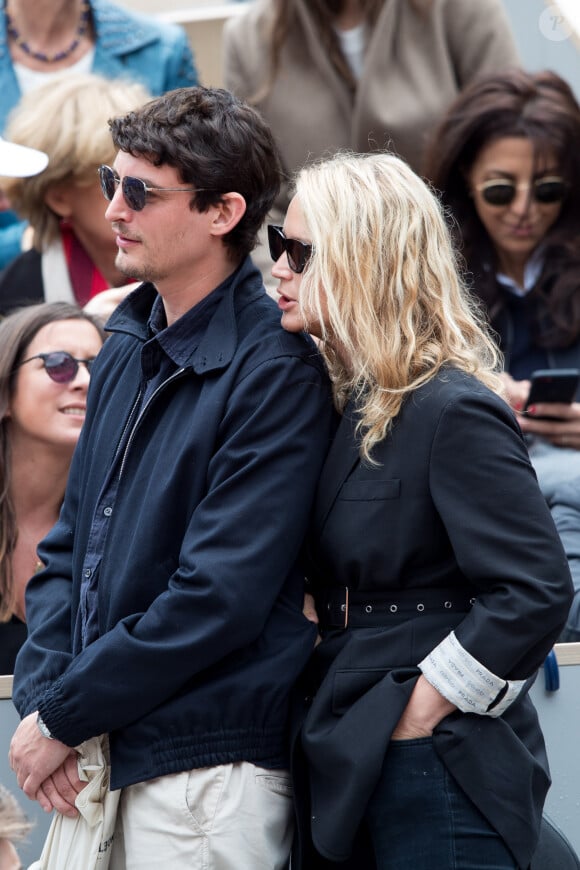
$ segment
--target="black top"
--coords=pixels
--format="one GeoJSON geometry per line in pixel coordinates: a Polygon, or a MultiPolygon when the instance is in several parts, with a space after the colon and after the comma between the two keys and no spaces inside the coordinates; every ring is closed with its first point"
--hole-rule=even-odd
{"type": "Polygon", "coordinates": [[[10,313],[15,309],[27,305],[45,302],[44,289],[41,268],[41,256],[39,252],[32,249],[23,253],[10,263],[0,274],[0,315],[4,316],[10,313]]]}
{"type": "Polygon", "coordinates": [[[0,674],[3,675],[13,674],[15,661],[17,653],[27,637],[27,630],[26,625],[14,615],[8,623],[0,623],[0,674]]]}

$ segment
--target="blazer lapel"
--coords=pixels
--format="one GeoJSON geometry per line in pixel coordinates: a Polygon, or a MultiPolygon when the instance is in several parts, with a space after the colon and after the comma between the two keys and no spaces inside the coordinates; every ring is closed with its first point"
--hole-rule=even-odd
{"type": "Polygon", "coordinates": [[[353,405],[349,402],[345,410],[327,457],[319,481],[313,516],[315,526],[319,531],[324,524],[344,481],[359,460],[359,449],[355,435],[356,417],[353,405]]]}
{"type": "Polygon", "coordinates": [[[336,98],[340,103],[346,119],[350,119],[353,108],[353,102],[348,87],[336,71],[326,53],[321,51],[319,36],[314,26],[308,2],[304,0],[295,0],[295,11],[301,23],[307,41],[310,47],[310,56],[312,60],[318,67],[320,73],[326,80],[328,86],[332,88],[336,98]]]}

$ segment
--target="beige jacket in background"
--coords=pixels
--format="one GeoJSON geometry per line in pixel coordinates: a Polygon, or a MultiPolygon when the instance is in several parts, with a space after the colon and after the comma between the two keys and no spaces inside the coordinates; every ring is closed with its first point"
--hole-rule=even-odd
{"type": "MultiPolygon", "coordinates": [[[[322,52],[307,0],[295,0],[296,20],[282,53],[279,73],[268,95],[256,104],[271,126],[279,146],[288,180],[305,162],[346,147],[358,152],[389,148],[408,161],[414,169],[420,170],[426,136],[462,87],[480,73],[517,65],[519,60],[507,17],[500,0],[433,0],[428,14],[419,15],[408,0],[386,0],[378,21],[369,36],[364,69],[354,98],[322,52]]],[[[245,14],[227,21],[224,33],[224,85],[246,101],[261,91],[269,73],[269,34],[276,5],[270,0],[255,0],[245,14]]],[[[278,200],[273,219],[281,224],[290,195],[287,184],[278,200]]],[[[260,251],[254,258],[268,277],[270,264],[260,251]]]]}

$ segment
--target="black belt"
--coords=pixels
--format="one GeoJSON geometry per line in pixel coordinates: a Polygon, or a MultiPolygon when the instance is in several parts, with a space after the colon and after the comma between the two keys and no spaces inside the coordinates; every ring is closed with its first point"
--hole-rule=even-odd
{"type": "Polygon", "coordinates": [[[475,601],[475,591],[456,588],[439,589],[433,588],[421,588],[388,592],[371,591],[367,593],[356,591],[350,591],[348,587],[342,587],[325,591],[317,601],[317,609],[321,628],[369,627],[389,625],[397,617],[407,617],[424,613],[468,612],[475,601]]]}

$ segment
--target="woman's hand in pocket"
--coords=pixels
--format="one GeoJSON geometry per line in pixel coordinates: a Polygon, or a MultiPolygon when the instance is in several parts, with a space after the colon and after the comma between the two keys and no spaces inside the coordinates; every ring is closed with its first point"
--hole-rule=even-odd
{"type": "Polygon", "coordinates": [[[434,728],[443,718],[458,708],[445,698],[426,680],[424,676],[420,675],[398,723],[391,736],[391,740],[408,740],[431,736],[434,728]]]}

